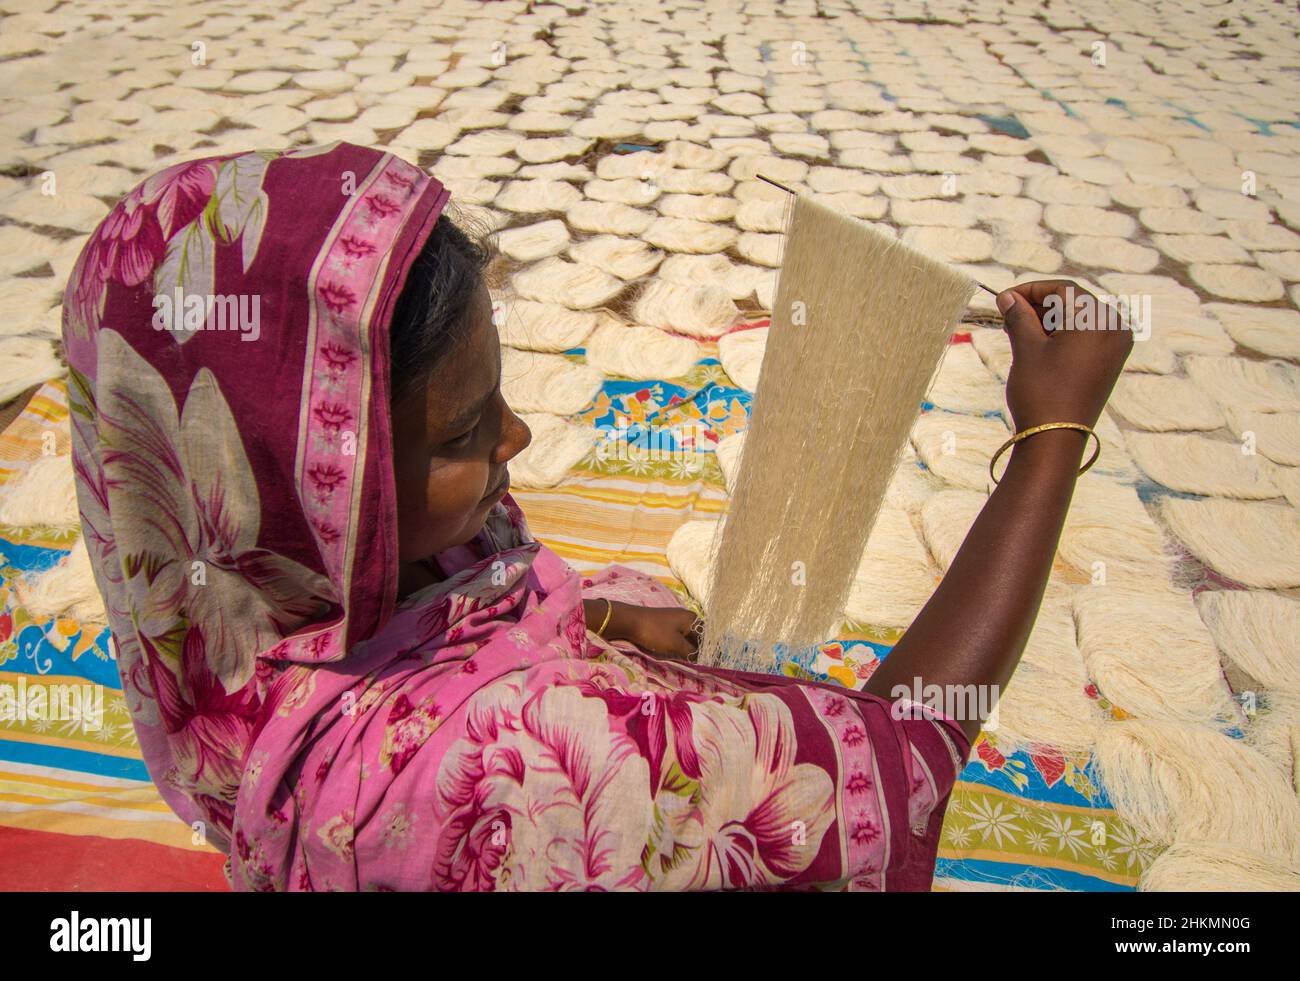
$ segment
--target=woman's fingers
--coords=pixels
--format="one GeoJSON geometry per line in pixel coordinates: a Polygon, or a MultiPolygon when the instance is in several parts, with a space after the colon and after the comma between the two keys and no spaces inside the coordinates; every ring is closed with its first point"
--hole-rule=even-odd
{"type": "Polygon", "coordinates": [[[1042,317],[1049,303],[1049,297],[1054,295],[1062,299],[1071,293],[1079,297],[1090,294],[1071,280],[1039,280],[1015,285],[1004,292],[1017,294],[1027,300],[1038,316],[1042,317]]]}
{"type": "Polygon", "coordinates": [[[1012,347],[1013,358],[1017,356],[1025,346],[1037,343],[1046,339],[1043,323],[1037,311],[1028,299],[1015,290],[1007,290],[997,296],[996,303],[1005,321],[1008,338],[1012,347]]]}
{"type": "Polygon", "coordinates": [[[688,660],[693,657],[696,652],[696,648],[685,635],[680,632],[676,632],[663,638],[660,643],[650,652],[662,657],[672,659],[688,660]]]}
{"type": "Polygon", "coordinates": [[[1118,312],[1079,285],[1067,280],[1050,280],[1022,284],[998,295],[998,304],[1006,323],[1013,356],[1007,387],[1007,401],[1018,430],[1049,422],[1078,422],[1094,426],[1132,344],[1131,332],[1119,329],[1118,312]]]}
{"type": "Polygon", "coordinates": [[[697,653],[703,629],[703,621],[693,617],[691,622],[684,624],[681,629],[682,642],[685,656],[690,657],[697,653]]]}

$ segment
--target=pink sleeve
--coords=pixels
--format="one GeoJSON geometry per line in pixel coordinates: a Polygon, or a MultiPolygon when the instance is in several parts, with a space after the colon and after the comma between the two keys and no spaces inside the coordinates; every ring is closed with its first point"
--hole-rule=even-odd
{"type": "Polygon", "coordinates": [[[902,760],[910,789],[906,806],[907,828],[898,830],[891,863],[890,878],[894,889],[929,890],[944,818],[955,783],[963,768],[970,750],[970,742],[956,722],[941,713],[927,711],[927,716],[899,721],[902,760]]]}

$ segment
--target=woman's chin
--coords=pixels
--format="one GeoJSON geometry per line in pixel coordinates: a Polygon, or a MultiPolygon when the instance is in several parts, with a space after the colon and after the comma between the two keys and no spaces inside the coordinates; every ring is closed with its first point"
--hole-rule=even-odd
{"type": "Polygon", "coordinates": [[[498,502],[494,500],[486,500],[479,503],[467,517],[463,525],[462,537],[467,542],[478,536],[485,526],[490,515],[498,502]]]}
{"type": "Polygon", "coordinates": [[[456,541],[449,543],[446,547],[469,544],[481,533],[492,510],[504,497],[508,490],[508,485],[494,494],[480,500],[470,511],[466,513],[459,532],[456,537],[456,541]]]}

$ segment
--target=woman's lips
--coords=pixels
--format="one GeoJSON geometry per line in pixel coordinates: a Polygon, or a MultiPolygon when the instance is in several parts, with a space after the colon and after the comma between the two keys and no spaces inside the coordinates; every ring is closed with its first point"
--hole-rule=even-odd
{"type": "Polygon", "coordinates": [[[483,498],[482,502],[492,501],[499,498],[505,494],[509,487],[509,474],[507,472],[498,486],[483,498]]]}

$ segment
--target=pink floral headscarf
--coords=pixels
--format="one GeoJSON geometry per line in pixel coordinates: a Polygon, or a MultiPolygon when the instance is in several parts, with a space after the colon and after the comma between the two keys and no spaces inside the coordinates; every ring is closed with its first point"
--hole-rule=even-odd
{"type": "Polygon", "coordinates": [[[278,673],[271,664],[334,662],[394,614],[397,568],[389,406],[387,322],[408,268],[450,196],[441,184],[392,154],[345,144],[207,158],[171,166],[135,187],[106,217],[76,262],[65,296],[64,342],[71,369],[74,467],[85,535],[108,611],[125,689],[148,768],[171,806],[227,851],[242,766],[278,673]]]}

